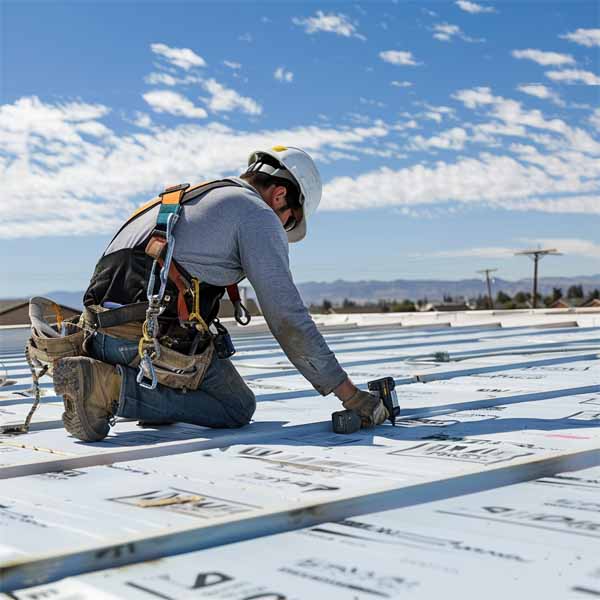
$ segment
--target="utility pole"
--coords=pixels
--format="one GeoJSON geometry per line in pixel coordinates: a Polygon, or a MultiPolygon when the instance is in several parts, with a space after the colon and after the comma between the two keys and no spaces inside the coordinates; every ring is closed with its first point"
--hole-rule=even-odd
{"type": "Polygon", "coordinates": [[[497,271],[499,269],[493,268],[495,269],[486,269],[477,271],[478,273],[485,274],[486,278],[487,287],[488,295],[488,305],[489,309],[493,309],[493,301],[491,285],[490,273],[497,271]]]}
{"type": "Polygon", "coordinates": [[[559,255],[563,254],[554,249],[536,249],[530,250],[516,252],[515,255],[525,255],[530,257],[534,262],[533,290],[532,295],[532,307],[537,309],[538,271],[538,264],[540,259],[548,255],[559,255]]]}

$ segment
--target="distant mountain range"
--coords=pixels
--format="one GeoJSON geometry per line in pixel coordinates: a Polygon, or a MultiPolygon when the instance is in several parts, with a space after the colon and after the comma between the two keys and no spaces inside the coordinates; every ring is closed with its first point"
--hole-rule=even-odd
{"type": "MultiPolygon", "coordinates": [[[[394,300],[426,298],[430,301],[442,300],[444,296],[449,295],[453,297],[475,297],[486,294],[485,282],[480,279],[465,279],[452,281],[436,280],[352,281],[338,280],[331,282],[307,282],[297,284],[305,304],[321,304],[325,298],[335,304],[347,299],[360,303],[377,301],[381,299],[394,300]]],[[[591,276],[567,277],[545,277],[539,279],[539,292],[547,295],[554,288],[561,288],[564,294],[571,285],[582,285],[585,293],[600,288],[600,274],[591,276]]],[[[492,286],[494,295],[502,291],[512,296],[519,291],[530,292],[532,284],[531,279],[512,281],[496,278],[492,286]]],[[[45,294],[60,303],[75,308],[81,308],[83,292],[54,291],[45,294]]]]}
{"type": "MultiPolygon", "coordinates": [[[[358,302],[375,302],[381,299],[396,300],[409,299],[414,300],[426,298],[430,301],[442,300],[446,296],[471,298],[487,294],[485,281],[478,279],[465,279],[463,280],[405,280],[383,281],[349,281],[339,280],[331,282],[309,282],[298,284],[299,290],[306,304],[320,304],[325,298],[335,304],[341,302],[346,298],[358,302]]],[[[541,294],[549,294],[553,288],[561,288],[565,295],[569,286],[581,284],[585,293],[600,287],[600,274],[591,276],[569,277],[551,277],[539,278],[538,289],[541,294]]],[[[500,290],[512,296],[519,291],[531,292],[533,280],[527,279],[512,281],[496,278],[492,284],[492,292],[495,296],[500,290]]]]}

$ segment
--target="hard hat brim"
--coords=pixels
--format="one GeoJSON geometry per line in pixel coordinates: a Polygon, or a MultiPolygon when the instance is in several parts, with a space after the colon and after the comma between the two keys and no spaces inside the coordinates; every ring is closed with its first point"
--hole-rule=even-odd
{"type": "Polygon", "coordinates": [[[295,243],[300,241],[304,239],[306,235],[307,231],[307,227],[306,218],[302,218],[302,219],[291,231],[287,232],[288,243],[295,243]]]}

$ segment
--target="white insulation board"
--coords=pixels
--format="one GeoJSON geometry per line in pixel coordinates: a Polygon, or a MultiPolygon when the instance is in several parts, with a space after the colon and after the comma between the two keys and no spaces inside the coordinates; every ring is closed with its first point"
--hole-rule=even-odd
{"type": "Polygon", "coordinates": [[[532,597],[554,600],[600,596],[600,560],[597,549],[600,542],[600,469],[594,468],[550,476],[525,483],[425,504],[324,523],[309,528],[122,568],[97,572],[14,594],[20,600],[51,598],[58,600],[129,599],[133,600],[211,598],[235,600],[296,600],[315,598],[366,600],[373,598],[412,598],[425,600],[442,597],[498,599],[532,597]]]}
{"type": "MultiPolygon", "coordinates": [[[[392,508],[400,516],[443,502],[502,492],[499,487],[600,463],[600,331],[593,327],[501,327],[492,321],[472,327],[407,329],[397,327],[330,331],[326,336],[339,359],[358,385],[381,376],[394,376],[403,412],[395,428],[388,424],[349,436],[331,434],[329,413],[340,408],[338,399],[319,397],[289,363],[272,338],[263,333],[237,338],[236,364],[257,395],[258,407],[253,424],[240,430],[212,430],[188,425],[142,430],[133,422],[120,421],[104,442],[86,445],[69,437],[60,425],[61,403],[46,378],[42,403],[29,435],[0,437],[0,590],[8,591],[100,569],[202,549],[202,555],[218,556],[257,544],[251,556],[264,554],[268,540],[289,539],[269,564],[270,581],[281,581],[283,592],[250,592],[263,589],[256,567],[237,558],[238,576],[195,588],[197,597],[248,598],[353,597],[398,597],[405,594],[434,594],[437,588],[424,586],[419,557],[414,559],[413,580],[385,569],[382,576],[393,580],[368,592],[325,582],[321,570],[333,572],[340,566],[319,562],[338,555],[348,567],[346,577],[355,581],[365,553],[351,543],[338,550],[314,530],[261,539],[252,539],[392,508]],[[297,574],[284,572],[280,565],[308,560],[297,574]],[[451,362],[432,362],[433,352],[448,352],[451,362]],[[316,540],[314,565],[301,548],[312,548],[316,540]]],[[[18,421],[27,412],[31,383],[25,362],[12,347],[0,359],[14,379],[0,390],[0,424],[18,421]]],[[[98,594],[101,579],[87,577],[58,584],[53,590],[98,594]]],[[[186,597],[190,569],[174,567],[177,578],[166,575],[160,580],[177,579],[181,595],[166,591],[162,597],[186,597]]],[[[116,583],[109,597],[131,597],[144,591],[126,583],[127,596],[116,583]]],[[[365,563],[365,573],[372,573],[381,560],[365,563]]]]}

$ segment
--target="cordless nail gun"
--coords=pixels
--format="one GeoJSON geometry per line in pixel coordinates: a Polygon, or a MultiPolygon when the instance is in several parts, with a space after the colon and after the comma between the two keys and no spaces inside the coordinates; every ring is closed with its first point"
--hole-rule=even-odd
{"type": "MultiPolygon", "coordinates": [[[[367,384],[369,391],[374,392],[380,397],[388,413],[389,419],[394,426],[395,421],[400,412],[400,408],[395,388],[395,383],[393,377],[386,377],[380,379],[369,381],[367,384]]],[[[353,433],[360,429],[361,425],[361,417],[355,412],[351,410],[345,410],[332,413],[332,428],[335,433],[344,434],[353,433]]]]}

